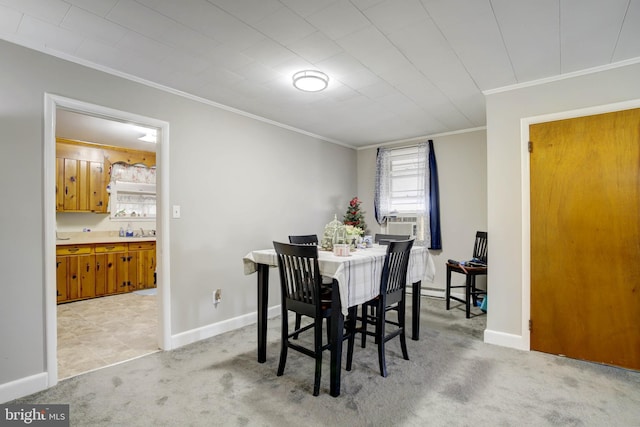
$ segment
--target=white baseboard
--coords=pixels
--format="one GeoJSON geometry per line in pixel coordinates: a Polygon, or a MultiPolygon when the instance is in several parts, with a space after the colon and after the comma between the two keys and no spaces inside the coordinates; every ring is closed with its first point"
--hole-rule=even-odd
{"type": "Polygon", "coordinates": [[[38,374],[23,378],[4,384],[0,384],[0,403],[4,403],[10,401],[44,390],[48,387],[48,372],[44,372],[38,374]]]}
{"type": "MultiPolygon", "coordinates": [[[[172,349],[176,348],[202,340],[249,325],[257,323],[257,313],[254,312],[216,323],[201,327],[172,336],[172,349]]],[[[281,310],[280,305],[268,309],[267,317],[271,318],[281,314],[281,310]]]]}
{"type": "Polygon", "coordinates": [[[520,335],[510,334],[502,332],[485,329],[484,334],[484,342],[490,344],[517,349],[520,350],[529,351],[528,345],[525,342],[524,338],[520,335]]]}

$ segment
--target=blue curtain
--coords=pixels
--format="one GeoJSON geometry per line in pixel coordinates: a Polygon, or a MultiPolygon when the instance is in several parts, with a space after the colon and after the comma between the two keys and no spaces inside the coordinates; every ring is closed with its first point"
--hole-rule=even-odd
{"type": "Polygon", "coordinates": [[[429,171],[430,195],[429,199],[430,205],[430,228],[431,242],[430,249],[438,250],[442,249],[440,217],[439,200],[439,185],[437,169],[437,164],[432,140],[429,140],[429,171]]]}

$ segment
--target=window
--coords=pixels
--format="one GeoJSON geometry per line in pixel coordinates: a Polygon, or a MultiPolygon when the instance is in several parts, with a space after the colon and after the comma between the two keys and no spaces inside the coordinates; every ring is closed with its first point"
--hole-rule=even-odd
{"type": "Polygon", "coordinates": [[[434,249],[441,249],[440,238],[437,168],[431,139],[428,144],[424,142],[415,146],[391,149],[383,148],[378,149],[376,172],[375,205],[375,214],[377,222],[381,225],[386,225],[389,220],[404,222],[408,220],[412,222],[416,243],[424,244],[434,249]]]}
{"type": "Polygon", "coordinates": [[[426,211],[426,203],[428,199],[426,192],[426,156],[419,156],[419,151],[417,146],[411,148],[390,150],[388,166],[389,170],[387,175],[389,192],[388,197],[388,208],[389,216],[415,216],[417,213],[426,211]]]}

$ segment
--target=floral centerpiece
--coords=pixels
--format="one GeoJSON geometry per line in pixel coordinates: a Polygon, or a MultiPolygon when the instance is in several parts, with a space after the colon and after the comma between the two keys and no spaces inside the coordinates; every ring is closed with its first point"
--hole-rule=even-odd
{"type": "Polygon", "coordinates": [[[355,249],[357,245],[361,242],[362,235],[364,234],[364,230],[358,227],[351,225],[345,225],[345,229],[346,239],[347,243],[350,244],[353,249],[355,249]]]}

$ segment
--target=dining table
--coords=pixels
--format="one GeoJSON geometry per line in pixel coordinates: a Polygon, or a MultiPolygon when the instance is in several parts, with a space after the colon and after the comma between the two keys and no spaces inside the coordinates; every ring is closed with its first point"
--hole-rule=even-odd
{"type": "MultiPolygon", "coordinates": [[[[388,246],[375,244],[373,246],[351,250],[348,256],[339,256],[330,251],[319,249],[318,254],[319,271],[322,276],[332,278],[332,313],[330,337],[332,343],[343,343],[344,318],[347,314],[349,307],[357,306],[378,296],[383,266],[388,246]]],[[[277,255],[273,248],[250,251],[243,259],[245,275],[257,273],[257,323],[258,341],[257,358],[259,363],[266,362],[268,301],[269,285],[269,270],[278,266],[277,255]]],[[[414,341],[419,339],[420,304],[421,284],[422,280],[432,281],[435,274],[435,265],[426,246],[413,245],[411,252],[407,275],[407,285],[412,287],[412,324],[411,337],[414,341]]],[[[336,397],[340,395],[340,382],[342,351],[342,345],[331,345],[330,377],[330,395],[336,397]]]]}

